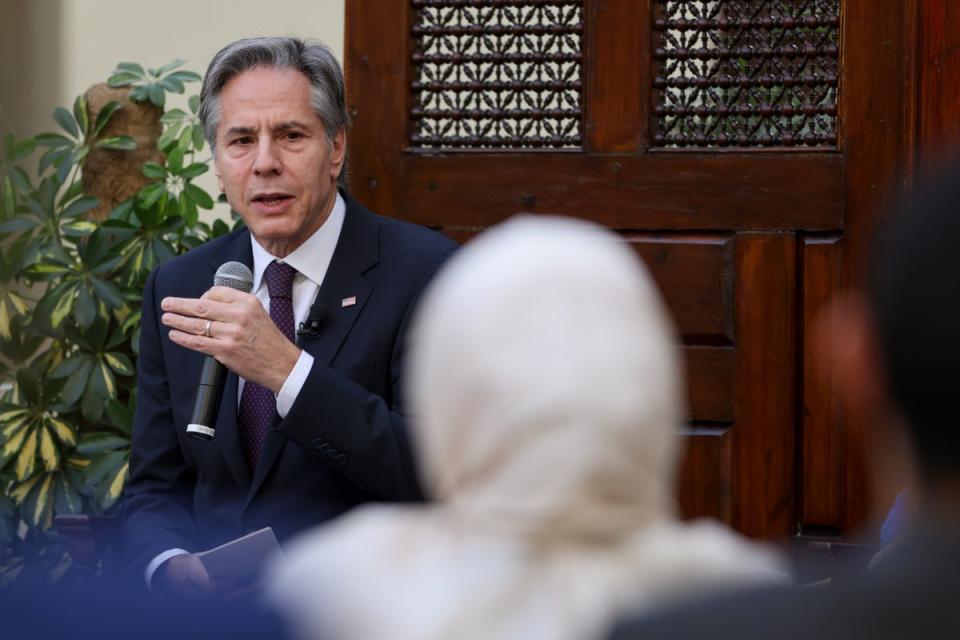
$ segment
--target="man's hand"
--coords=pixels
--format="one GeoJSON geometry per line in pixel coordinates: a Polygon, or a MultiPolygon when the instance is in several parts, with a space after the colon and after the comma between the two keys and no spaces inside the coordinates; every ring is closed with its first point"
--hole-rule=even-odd
{"type": "Polygon", "coordinates": [[[163,324],[171,328],[170,339],[178,345],[213,356],[229,369],[246,380],[253,381],[278,394],[300,356],[300,349],[286,338],[277,327],[254,295],[229,288],[216,286],[210,289],[199,299],[167,297],[161,303],[163,324]]]}
{"type": "Polygon", "coordinates": [[[194,554],[186,554],[171,557],[161,564],[154,579],[159,578],[158,586],[159,590],[170,595],[181,597],[189,597],[208,596],[214,593],[215,588],[200,558],[194,554]]]}

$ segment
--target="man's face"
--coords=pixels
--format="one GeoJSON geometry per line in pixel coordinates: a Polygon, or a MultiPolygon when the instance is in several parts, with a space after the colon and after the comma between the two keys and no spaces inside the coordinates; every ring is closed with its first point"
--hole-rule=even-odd
{"type": "Polygon", "coordinates": [[[233,209],[240,214],[256,240],[274,256],[284,257],[295,249],[319,228],[327,218],[335,200],[337,178],[342,170],[345,148],[345,136],[341,131],[330,145],[327,139],[323,123],[310,106],[310,83],[306,76],[296,70],[258,67],[242,73],[228,82],[220,93],[221,116],[216,135],[215,168],[219,183],[233,209]]]}

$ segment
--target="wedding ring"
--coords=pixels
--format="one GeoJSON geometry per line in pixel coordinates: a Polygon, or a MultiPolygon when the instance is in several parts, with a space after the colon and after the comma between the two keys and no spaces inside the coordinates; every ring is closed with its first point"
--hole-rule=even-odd
{"type": "Polygon", "coordinates": [[[211,330],[212,320],[207,320],[206,324],[203,331],[203,335],[208,338],[212,337],[211,336],[211,330]]]}

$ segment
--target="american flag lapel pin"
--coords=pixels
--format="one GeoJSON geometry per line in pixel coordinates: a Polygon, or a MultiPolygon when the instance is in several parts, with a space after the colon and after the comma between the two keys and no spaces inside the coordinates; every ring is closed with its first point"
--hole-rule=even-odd
{"type": "Polygon", "coordinates": [[[351,296],[343,299],[342,298],[341,305],[342,308],[356,305],[357,300],[356,296],[351,296]]]}

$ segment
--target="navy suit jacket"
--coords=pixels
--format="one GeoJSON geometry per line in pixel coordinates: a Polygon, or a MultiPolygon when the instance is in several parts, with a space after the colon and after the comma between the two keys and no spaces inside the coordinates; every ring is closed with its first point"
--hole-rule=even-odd
{"type": "Polygon", "coordinates": [[[276,418],[254,473],[247,471],[237,435],[237,374],[228,374],[213,441],[202,441],[186,435],[204,355],[173,344],[160,320],[159,304],[167,296],[199,298],[211,285],[216,269],[232,259],[252,266],[251,240],[246,228],[210,242],[157,268],[149,277],[144,291],[137,385],[137,406],[131,447],[130,472],[123,499],[123,542],[129,567],[140,571],[157,554],[174,547],[196,552],[269,525],[281,540],[307,527],[333,518],[359,504],[374,500],[405,501],[423,498],[406,434],[402,405],[404,338],[414,304],[427,281],[456,245],[444,236],[420,227],[373,214],[349,198],[339,241],[314,305],[324,304],[330,313],[318,338],[299,338],[298,344],[315,358],[314,366],[286,418],[276,418]],[[342,306],[343,299],[356,297],[355,305],[342,306]]]}

